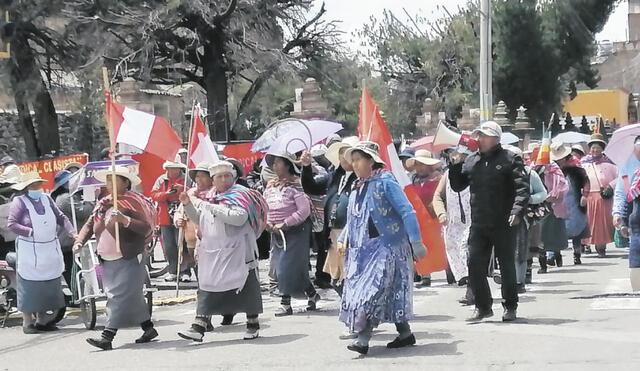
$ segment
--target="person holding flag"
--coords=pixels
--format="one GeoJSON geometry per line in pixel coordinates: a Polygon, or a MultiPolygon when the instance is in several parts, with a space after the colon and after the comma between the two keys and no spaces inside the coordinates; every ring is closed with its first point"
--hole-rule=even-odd
{"type": "Polygon", "coordinates": [[[502,148],[500,141],[502,129],[496,122],[486,121],[472,135],[478,139],[480,151],[470,156],[459,155],[449,170],[449,180],[453,190],[459,192],[470,186],[471,198],[471,225],[469,241],[469,279],[475,299],[476,311],[467,321],[478,321],[493,316],[492,305],[493,301],[487,279],[488,268],[493,247],[499,262],[502,280],[502,292],[504,312],[502,319],[506,322],[515,320],[517,316],[518,297],[516,285],[515,256],[515,240],[514,227],[521,223],[529,197],[529,181],[522,158],[502,148]]]}

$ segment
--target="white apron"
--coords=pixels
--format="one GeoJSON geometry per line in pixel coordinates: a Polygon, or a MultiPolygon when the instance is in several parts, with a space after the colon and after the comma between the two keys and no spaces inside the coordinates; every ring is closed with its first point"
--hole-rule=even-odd
{"type": "Polygon", "coordinates": [[[223,292],[231,290],[240,291],[244,286],[249,273],[246,263],[247,235],[242,227],[227,226],[220,218],[216,218],[207,212],[203,212],[200,221],[201,242],[198,247],[198,280],[200,289],[210,292],[223,292]],[[227,229],[231,231],[236,233],[227,233],[227,229]]]}
{"type": "Polygon", "coordinates": [[[43,195],[40,199],[45,211],[44,215],[39,215],[30,200],[25,196],[20,196],[29,213],[33,228],[33,233],[31,237],[19,236],[16,241],[17,257],[17,272],[24,280],[39,281],[45,281],[54,279],[60,277],[64,269],[64,262],[57,236],[57,221],[52,209],[48,196],[43,195]]]}

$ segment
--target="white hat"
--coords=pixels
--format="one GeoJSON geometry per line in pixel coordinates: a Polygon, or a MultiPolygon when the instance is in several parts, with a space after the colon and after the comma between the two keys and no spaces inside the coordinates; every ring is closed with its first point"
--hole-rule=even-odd
{"type": "Polygon", "coordinates": [[[189,171],[189,177],[193,180],[195,181],[195,177],[198,171],[205,172],[209,174],[210,176],[210,172],[209,170],[212,165],[211,163],[207,162],[201,162],[195,167],[197,168],[191,169],[189,171]]]}
{"type": "Polygon", "coordinates": [[[571,147],[567,146],[562,143],[552,143],[550,149],[550,157],[552,161],[556,161],[561,160],[565,158],[570,155],[571,155],[571,147]]]}
{"type": "Polygon", "coordinates": [[[499,124],[494,121],[484,121],[478,129],[474,130],[472,135],[477,138],[481,134],[492,137],[496,137],[501,138],[502,134],[502,129],[499,124]]]}
{"type": "Polygon", "coordinates": [[[70,168],[77,167],[78,169],[82,169],[84,166],[84,165],[78,162],[71,162],[65,166],[63,170],[69,170],[70,168]]]}
{"type": "Polygon", "coordinates": [[[356,144],[352,147],[347,149],[344,154],[344,156],[349,162],[353,162],[352,156],[355,151],[359,151],[364,153],[373,158],[374,161],[379,164],[386,165],[386,164],[381,158],[379,154],[379,147],[377,143],[368,141],[361,141],[356,144]]]}
{"type": "Polygon", "coordinates": [[[328,149],[326,145],[322,144],[317,144],[310,149],[310,153],[312,157],[319,157],[325,155],[328,149]]]}
{"type": "Polygon", "coordinates": [[[163,169],[166,170],[170,168],[176,168],[183,169],[183,170],[187,168],[186,165],[180,162],[176,161],[165,161],[165,163],[163,165],[163,169]]]}
{"type": "Polygon", "coordinates": [[[276,156],[283,159],[291,163],[296,174],[300,174],[300,170],[297,164],[297,160],[294,154],[284,151],[281,152],[273,154],[267,154],[265,157],[265,161],[269,167],[272,167],[276,156]]]}
{"type": "Polygon", "coordinates": [[[214,164],[210,166],[208,170],[211,177],[213,178],[215,175],[223,173],[231,173],[235,180],[237,173],[232,163],[227,161],[222,160],[224,161],[219,161],[214,164]]]}
{"type": "Polygon", "coordinates": [[[133,186],[139,185],[141,183],[141,179],[136,175],[132,173],[128,167],[120,165],[116,165],[115,167],[109,167],[109,168],[97,171],[94,175],[94,178],[105,184],[107,183],[107,175],[112,175],[115,171],[115,175],[123,177],[129,180],[133,186]]]}
{"type": "Polygon", "coordinates": [[[27,173],[23,174],[18,183],[11,186],[14,189],[20,191],[35,183],[40,183],[38,182],[44,183],[48,181],[46,180],[41,178],[37,172],[29,172],[31,173],[27,173]]]}
{"type": "Polygon", "coordinates": [[[427,150],[419,150],[415,152],[415,157],[407,159],[406,162],[407,167],[414,167],[416,162],[419,162],[425,165],[431,166],[441,164],[440,160],[435,158],[431,152],[427,150]]]}
{"type": "Polygon", "coordinates": [[[327,150],[325,156],[334,166],[338,166],[340,164],[340,160],[339,156],[342,149],[350,148],[354,145],[359,141],[358,137],[353,136],[345,138],[340,142],[336,142],[330,145],[327,150]]]}
{"type": "Polygon", "coordinates": [[[504,149],[513,153],[521,157],[522,157],[524,153],[523,152],[519,147],[511,145],[503,145],[503,147],[504,149]]]}

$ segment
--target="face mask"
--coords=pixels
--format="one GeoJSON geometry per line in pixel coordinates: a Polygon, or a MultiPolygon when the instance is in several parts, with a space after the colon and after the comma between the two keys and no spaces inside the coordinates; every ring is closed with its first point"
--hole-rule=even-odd
{"type": "Polygon", "coordinates": [[[33,199],[37,199],[41,197],[43,195],[43,191],[41,190],[29,190],[28,192],[28,196],[33,199]]]}

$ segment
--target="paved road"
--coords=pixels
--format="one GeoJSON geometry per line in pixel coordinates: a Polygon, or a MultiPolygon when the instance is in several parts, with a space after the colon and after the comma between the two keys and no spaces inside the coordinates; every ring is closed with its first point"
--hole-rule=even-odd
{"type": "MultiPolygon", "coordinates": [[[[320,302],[321,311],[312,314],[301,313],[285,318],[276,318],[272,315],[279,300],[265,296],[265,314],[261,318],[261,338],[251,342],[241,340],[244,329],[244,316],[238,316],[234,325],[227,327],[217,327],[214,333],[207,334],[203,344],[193,344],[179,339],[175,333],[189,324],[194,314],[195,303],[156,307],[153,315],[161,337],[156,343],[143,345],[130,344],[139,334],[139,330],[121,330],[114,343],[115,349],[110,352],[98,352],[85,343],[85,337],[100,335],[98,331],[86,331],[76,316],[71,315],[63,321],[59,332],[45,335],[23,335],[18,321],[12,321],[10,328],[0,329],[0,369],[15,370],[109,370],[113,369],[192,370],[279,369],[314,370],[426,370],[640,370],[640,296],[622,295],[630,292],[625,250],[611,249],[610,258],[585,257],[583,265],[552,268],[548,275],[534,276],[535,283],[521,299],[518,322],[507,325],[500,322],[500,300],[496,298],[494,306],[495,317],[483,323],[469,325],[463,320],[472,313],[470,308],[458,306],[457,299],[463,295],[463,289],[447,285],[442,273],[434,275],[434,287],[415,290],[415,306],[416,318],[411,325],[419,343],[414,347],[388,351],[383,345],[395,337],[393,325],[383,325],[375,333],[369,355],[363,359],[345,349],[348,342],[337,340],[343,329],[337,318],[338,297],[330,291],[321,292],[326,299],[320,302]]],[[[492,283],[494,297],[499,298],[498,288],[492,283]]],[[[302,300],[293,303],[301,309],[305,304],[302,300]]],[[[570,252],[565,251],[565,261],[570,262],[570,252]]],[[[99,323],[104,323],[104,316],[100,316],[99,323]]],[[[162,296],[170,296],[166,289],[162,296]]]]}

